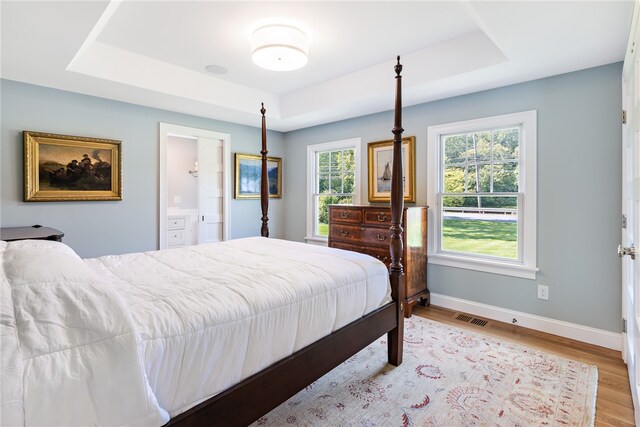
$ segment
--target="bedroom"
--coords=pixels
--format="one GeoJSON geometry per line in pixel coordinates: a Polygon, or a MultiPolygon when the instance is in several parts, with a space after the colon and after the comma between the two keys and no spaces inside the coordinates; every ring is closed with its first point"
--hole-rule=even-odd
{"type": "MultiPolygon", "coordinates": [[[[360,137],[360,203],[367,204],[367,143],[391,139],[393,90],[390,73],[396,53],[403,55],[405,68],[404,136],[416,136],[416,204],[428,205],[428,130],[430,126],[532,110],[538,111],[537,276],[530,279],[430,264],[427,278],[433,304],[510,323],[514,317],[520,325],[621,350],[621,267],[614,248],[620,243],[621,170],[620,83],[633,2],[593,3],[589,11],[572,12],[572,8],[588,7],[581,3],[555,6],[534,3],[503,9],[501,3],[445,3],[440,15],[426,12],[419,3],[398,10],[386,3],[371,11],[369,28],[361,22],[360,37],[351,42],[346,29],[353,28],[361,11],[357,7],[321,10],[293,3],[283,10],[312,26],[334,21],[345,40],[355,45],[380,30],[381,43],[353,58],[355,49],[335,51],[322,76],[307,76],[304,68],[268,82],[272,74],[252,68],[247,26],[270,13],[269,7],[249,3],[238,6],[249,17],[238,23],[232,9],[220,30],[231,35],[234,24],[242,28],[234,38],[227,34],[224,45],[275,88],[274,93],[233,82],[249,71],[233,69],[217,57],[198,58],[200,69],[188,63],[189,55],[182,56],[179,70],[167,70],[155,61],[166,61],[163,50],[176,53],[193,46],[186,41],[198,30],[197,41],[207,47],[206,14],[179,8],[145,12],[140,4],[124,2],[101,21],[109,2],[53,3],[2,2],[2,121],[0,225],[7,227],[41,224],[64,231],[64,242],[84,258],[157,249],[160,243],[159,122],[230,134],[232,153],[259,154],[260,129],[259,102],[264,101],[267,109],[269,156],[283,158],[283,198],[270,200],[269,210],[271,237],[303,242],[307,235],[307,146],[360,137]],[[120,140],[123,145],[123,201],[23,203],[22,134],[24,130],[120,140]],[[95,54],[85,42],[96,28],[98,42],[108,42],[128,53],[148,53],[151,69],[108,66],[111,52],[75,62],[78,71],[66,70],[79,52],[95,54]],[[450,69],[451,78],[415,52],[428,55],[428,47],[470,32],[472,44],[458,39],[456,46],[468,55],[470,69],[450,69]],[[522,59],[517,46],[530,44],[535,56],[550,50],[550,63],[541,71],[526,62],[515,66],[528,71],[501,83],[497,81],[508,70],[478,60],[500,61],[484,42],[498,45],[510,63],[522,59]],[[574,12],[585,20],[574,20],[583,32],[555,34],[556,39],[526,36],[509,38],[509,31],[525,25],[555,29],[574,12]],[[362,86],[352,83],[355,71],[382,64],[381,77],[360,78],[362,86]],[[403,34],[406,44],[399,48],[385,40],[403,23],[414,29],[403,34]],[[212,63],[229,67],[227,75],[206,74],[201,68],[212,63]],[[213,85],[206,94],[181,82],[202,80],[213,85]],[[411,39],[412,30],[431,26],[444,32],[415,33],[431,41],[411,39]],[[549,300],[536,299],[538,284],[549,286],[549,300]],[[297,76],[313,88],[293,87],[288,75],[297,76]],[[183,32],[180,38],[162,29],[173,25],[183,32]],[[502,25],[501,13],[513,13],[510,25],[502,25]],[[187,81],[170,73],[191,72],[187,81]],[[151,21],[143,34],[139,34],[141,22],[151,21]],[[480,45],[485,56],[470,55],[480,45]],[[337,86],[323,86],[331,76],[337,86]],[[462,14],[459,21],[446,14],[462,14]],[[123,40],[141,45],[121,45],[123,40]],[[222,96],[206,96],[219,90],[222,96]],[[154,46],[154,37],[164,42],[154,46]]],[[[229,239],[259,235],[260,201],[230,198],[229,203],[229,239]]],[[[309,47],[309,67],[321,52],[322,33],[312,28],[315,34],[309,47]]],[[[453,58],[437,57],[448,67],[460,67],[453,58]]],[[[198,43],[192,54],[205,56],[198,43]]]]}

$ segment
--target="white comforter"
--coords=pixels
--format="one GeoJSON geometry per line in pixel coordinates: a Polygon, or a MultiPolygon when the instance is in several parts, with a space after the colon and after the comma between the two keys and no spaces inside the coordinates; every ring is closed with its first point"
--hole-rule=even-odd
{"type": "Polygon", "coordinates": [[[81,261],[67,246],[53,242],[29,241],[0,244],[3,262],[0,339],[1,354],[0,424],[4,425],[161,425],[172,417],[382,305],[389,295],[387,268],[377,260],[360,254],[271,239],[252,238],[164,251],[105,257],[81,261]]]}

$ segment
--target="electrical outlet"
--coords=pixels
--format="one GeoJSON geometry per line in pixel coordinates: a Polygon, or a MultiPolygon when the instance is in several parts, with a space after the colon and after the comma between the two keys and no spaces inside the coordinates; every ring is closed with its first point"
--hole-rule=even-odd
{"type": "Polygon", "coordinates": [[[540,299],[545,300],[549,300],[549,286],[545,285],[540,285],[539,283],[537,293],[537,298],[540,299]]]}

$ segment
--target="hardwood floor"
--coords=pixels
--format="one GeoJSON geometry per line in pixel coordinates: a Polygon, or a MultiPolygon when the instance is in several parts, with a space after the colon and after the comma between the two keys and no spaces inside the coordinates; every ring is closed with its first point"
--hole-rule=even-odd
{"type": "Polygon", "coordinates": [[[510,324],[490,320],[484,327],[468,323],[455,319],[457,312],[435,306],[426,307],[416,306],[413,313],[419,316],[451,325],[529,346],[537,349],[594,365],[598,366],[598,383],[595,426],[599,427],[614,426],[634,426],[634,411],[626,366],[622,360],[620,352],[510,324]]]}

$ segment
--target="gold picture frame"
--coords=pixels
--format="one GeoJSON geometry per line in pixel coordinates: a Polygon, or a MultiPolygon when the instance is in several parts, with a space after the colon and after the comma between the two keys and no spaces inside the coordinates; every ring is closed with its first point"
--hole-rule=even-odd
{"type": "Polygon", "coordinates": [[[77,201],[122,200],[121,141],[27,131],[23,131],[24,153],[24,202],[55,201],[77,201]]]}
{"type": "MultiPolygon", "coordinates": [[[[368,144],[368,172],[369,202],[390,202],[390,196],[391,170],[393,154],[393,140],[386,140],[384,141],[372,142],[368,144]]],[[[415,182],[415,136],[409,136],[402,139],[403,147],[404,202],[415,203],[416,199],[415,182]]]]}
{"type": "MultiPolygon", "coordinates": [[[[237,199],[260,199],[260,194],[262,162],[262,157],[258,155],[245,154],[235,153],[235,188],[234,197],[237,199]]],[[[274,157],[267,157],[267,166],[269,177],[269,198],[282,198],[282,158],[274,157]]]]}

